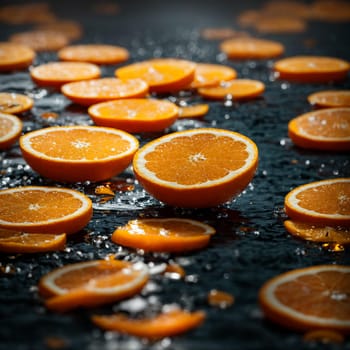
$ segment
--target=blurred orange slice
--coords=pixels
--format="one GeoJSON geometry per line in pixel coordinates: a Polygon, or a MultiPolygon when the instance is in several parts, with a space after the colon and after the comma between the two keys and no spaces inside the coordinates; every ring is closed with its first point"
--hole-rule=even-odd
{"type": "Polygon", "coordinates": [[[350,107],[350,90],[328,90],[324,91],[320,91],[309,95],[307,99],[309,103],[318,107],[326,108],[339,107],[350,107]]]}
{"type": "Polygon", "coordinates": [[[0,71],[9,71],[19,69],[25,69],[31,65],[35,57],[35,53],[29,46],[22,44],[6,42],[0,42],[0,71]]]}
{"type": "Polygon", "coordinates": [[[4,113],[13,114],[21,113],[31,109],[34,103],[33,99],[25,95],[16,93],[9,93],[4,92],[0,93],[0,112],[4,113]]]}
{"type": "Polygon", "coordinates": [[[10,114],[0,113],[0,150],[2,150],[8,148],[14,144],[17,141],[21,134],[23,125],[21,121],[18,117],[15,116],[10,114]]]}

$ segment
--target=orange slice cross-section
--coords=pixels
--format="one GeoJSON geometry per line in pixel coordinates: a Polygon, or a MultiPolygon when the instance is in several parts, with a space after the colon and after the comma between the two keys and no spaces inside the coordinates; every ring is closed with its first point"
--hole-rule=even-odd
{"type": "Polygon", "coordinates": [[[209,105],[207,104],[193,104],[195,105],[191,105],[180,107],[179,109],[179,113],[178,117],[181,118],[198,118],[202,117],[208,113],[209,109],[209,105]]]}
{"type": "Polygon", "coordinates": [[[309,95],[308,98],[309,103],[318,107],[326,108],[337,107],[350,107],[350,90],[329,90],[325,91],[320,91],[309,95]]]}
{"type": "Polygon", "coordinates": [[[18,117],[15,116],[10,114],[0,113],[0,150],[8,148],[11,146],[17,141],[21,134],[23,125],[21,121],[18,117]]]}
{"type": "Polygon", "coordinates": [[[0,95],[0,113],[4,113],[13,114],[21,113],[31,109],[34,103],[33,99],[25,95],[16,93],[11,93],[1,92],[0,95]]]}
{"type": "Polygon", "coordinates": [[[29,46],[22,44],[6,42],[0,42],[0,71],[9,71],[17,69],[24,69],[31,65],[35,57],[35,53],[29,46]]]}

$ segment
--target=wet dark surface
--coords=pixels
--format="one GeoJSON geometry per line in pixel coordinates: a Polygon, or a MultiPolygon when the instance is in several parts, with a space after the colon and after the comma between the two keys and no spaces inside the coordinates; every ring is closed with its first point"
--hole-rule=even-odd
{"type": "MultiPolygon", "coordinates": [[[[303,343],[302,334],[280,328],[264,319],[257,303],[257,294],[260,287],[270,277],[291,269],[320,264],[350,264],[349,249],[338,252],[327,251],[319,244],[299,240],[288,235],[283,226],[283,202],[285,194],[300,184],[323,179],[350,176],[349,154],[308,151],[295,148],[287,136],[287,124],[290,119],[312,109],[305,98],[309,93],[326,89],[350,89],[349,78],[345,82],[325,84],[297,84],[274,80],[271,69],[272,61],[255,61],[235,62],[226,60],[217,47],[219,42],[202,39],[199,30],[209,27],[236,27],[235,17],[241,10],[261,5],[255,1],[245,5],[227,1],[177,2],[154,1],[148,2],[120,1],[118,14],[97,14],[95,3],[87,2],[51,2],[51,8],[58,17],[81,21],[84,31],[81,43],[110,43],[126,47],[131,53],[130,62],[156,57],[179,57],[200,62],[222,63],[235,68],[239,76],[262,80],[267,86],[262,98],[243,103],[232,102],[210,102],[210,112],[201,120],[178,120],[167,132],[200,127],[216,127],[237,131],[250,137],[257,143],[260,154],[260,164],[254,180],[237,199],[221,207],[203,210],[185,210],[165,206],[148,196],[137,183],[132,191],[118,191],[114,199],[103,203],[102,196],[93,194],[97,184],[92,183],[70,184],[56,184],[35,174],[25,163],[17,146],[0,154],[1,175],[0,189],[22,185],[57,185],[80,189],[94,200],[94,217],[84,231],[69,238],[65,251],[44,254],[1,256],[0,275],[0,349],[18,350],[65,349],[107,350],[122,349],[287,349],[350,348],[349,339],[342,345],[319,345],[303,343]],[[68,263],[103,258],[112,253],[117,253],[117,257],[130,260],[143,260],[157,265],[172,259],[185,268],[187,275],[183,281],[156,275],[152,277],[152,283],[131,303],[114,304],[92,310],[79,310],[62,315],[49,312],[45,309],[36,287],[40,277],[54,268],[68,263]],[[109,238],[115,227],[140,216],[145,217],[165,217],[172,216],[198,219],[214,226],[217,231],[208,249],[186,255],[144,254],[116,246],[109,238]],[[190,309],[206,310],[207,320],[201,327],[182,336],[153,343],[146,343],[135,338],[100,331],[88,320],[91,313],[121,310],[144,313],[161,309],[163,305],[174,303],[190,309]],[[234,294],[235,304],[224,310],[209,306],[206,299],[208,292],[215,288],[234,294]]],[[[27,71],[0,74],[0,90],[27,94],[35,99],[35,108],[21,116],[24,123],[24,132],[51,125],[92,124],[85,109],[73,104],[56,92],[36,87],[32,82],[27,71]],[[56,112],[60,117],[51,120],[40,117],[44,112],[56,112]]],[[[326,55],[349,59],[349,24],[312,21],[305,33],[269,35],[263,37],[279,40],[286,45],[286,55],[307,54],[326,55]]],[[[32,27],[1,24],[0,38],[3,42],[12,33],[32,27]]],[[[58,59],[54,53],[39,53],[34,65],[58,59]]],[[[189,103],[201,100],[197,95],[186,94],[173,96],[176,102],[185,101],[189,103]]],[[[115,180],[134,182],[130,167],[115,180]]],[[[142,144],[162,134],[137,135],[142,144]]],[[[116,66],[102,67],[103,76],[112,76],[116,66]]]]}

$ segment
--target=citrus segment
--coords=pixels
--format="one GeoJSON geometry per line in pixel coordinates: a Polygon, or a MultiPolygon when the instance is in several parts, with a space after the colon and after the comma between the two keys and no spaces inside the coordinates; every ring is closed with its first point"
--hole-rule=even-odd
{"type": "Polygon", "coordinates": [[[311,223],[295,222],[296,221],[286,220],[284,223],[286,230],[291,234],[297,237],[307,240],[317,242],[332,242],[340,244],[350,244],[350,229],[348,228],[338,226],[334,227],[322,225],[315,225],[311,223]]]}
{"type": "Polygon", "coordinates": [[[16,231],[5,229],[0,229],[0,251],[7,253],[33,253],[53,251],[57,250],[61,250],[65,247],[66,239],[66,233],[59,234],[41,233],[29,233],[16,231]]]}
{"type": "Polygon", "coordinates": [[[161,93],[177,91],[187,87],[192,81],[194,79],[196,64],[190,61],[168,58],[164,58],[160,59],[152,59],[152,60],[134,63],[130,65],[119,68],[115,71],[116,77],[123,79],[129,79],[140,78],[147,82],[151,92],[159,92],[161,93]]]}
{"type": "Polygon", "coordinates": [[[68,234],[77,232],[86,226],[90,220],[92,215],[92,204],[90,199],[82,193],[70,189],[54,187],[34,186],[25,186],[10,189],[0,190],[0,228],[33,233],[38,233],[36,232],[59,234],[64,232],[68,234]]]}
{"type": "Polygon", "coordinates": [[[112,235],[112,241],[125,246],[140,249],[147,251],[170,252],[183,252],[202,248],[208,245],[211,235],[215,234],[215,229],[208,225],[194,220],[174,218],[160,219],[138,219],[129,221],[126,225],[117,228],[112,235]]]}
{"type": "Polygon", "coordinates": [[[324,82],[335,81],[345,79],[348,73],[350,66],[348,62],[337,58],[320,56],[297,56],[281,59],[274,64],[274,68],[277,73],[279,78],[282,79],[300,82],[324,82]]]}
{"type": "Polygon", "coordinates": [[[2,150],[8,148],[16,142],[20,136],[20,135],[22,131],[22,125],[23,127],[21,120],[17,117],[13,115],[10,114],[0,113],[0,150],[2,150]]]}
{"type": "Polygon", "coordinates": [[[30,73],[32,79],[37,85],[46,86],[54,86],[58,87],[66,83],[75,81],[92,79],[100,77],[100,71],[99,67],[95,65],[90,63],[74,62],[50,62],[52,63],[43,64],[36,67],[31,70],[30,73]]]}
{"type": "Polygon", "coordinates": [[[91,106],[87,111],[96,125],[105,126],[116,128],[134,133],[145,132],[152,132],[161,131],[173,124],[177,118],[178,114],[178,107],[170,101],[150,99],[124,99],[126,100],[112,101],[98,104],[91,106]]]}
{"type": "Polygon", "coordinates": [[[84,45],[77,45],[69,46],[65,47],[58,52],[58,56],[60,60],[67,61],[71,61],[88,62],[96,64],[117,64],[126,61],[129,57],[129,52],[124,48],[117,46],[112,45],[90,44],[86,44],[84,45]]]}
{"type": "Polygon", "coordinates": [[[259,96],[263,93],[265,89],[265,85],[261,82],[256,80],[244,79],[237,79],[234,80],[223,82],[218,86],[203,88],[198,88],[198,93],[202,96],[206,98],[213,99],[225,99],[242,100],[251,99],[259,96]]]}
{"type": "Polygon", "coordinates": [[[121,314],[117,314],[105,316],[96,315],[91,318],[93,322],[100,327],[106,330],[113,331],[150,339],[156,339],[174,336],[190,330],[202,324],[205,318],[205,313],[201,311],[191,312],[179,309],[175,309],[167,312],[163,312],[152,318],[138,319],[133,319],[121,314]]]}
{"type": "Polygon", "coordinates": [[[13,114],[21,113],[31,109],[34,103],[33,99],[25,95],[16,93],[9,93],[4,92],[0,93],[0,112],[4,113],[13,114]]]}
{"type": "Polygon", "coordinates": [[[350,151],[350,108],[332,108],[307,113],[293,119],[288,123],[288,135],[296,145],[305,148],[323,150],[350,151]]]}
{"type": "Polygon", "coordinates": [[[20,147],[24,158],[33,169],[43,176],[59,181],[67,181],[71,182],[88,180],[93,181],[98,181],[107,179],[123,171],[130,163],[134,154],[138,148],[139,143],[137,139],[131,135],[123,131],[110,128],[91,126],[69,126],[65,127],[51,127],[37,130],[26,134],[20,138],[20,147]]]}
{"type": "Polygon", "coordinates": [[[296,221],[334,226],[338,225],[348,227],[350,226],[350,178],[338,178],[314,182],[296,187],[285,196],[285,210],[287,215],[296,221]]]}
{"type": "Polygon", "coordinates": [[[278,42],[269,40],[254,38],[247,37],[245,38],[239,38],[229,39],[221,43],[220,47],[221,51],[225,53],[229,59],[267,59],[277,57],[283,54],[284,50],[284,46],[278,42]]]}
{"type": "Polygon", "coordinates": [[[259,298],[260,304],[267,318],[289,328],[304,331],[318,329],[326,329],[338,331],[344,333],[350,333],[350,305],[349,301],[350,289],[350,267],[337,265],[319,265],[290,271],[277,276],[267,281],[262,287],[259,292],[259,298]]]}
{"type": "Polygon", "coordinates": [[[207,128],[199,128],[170,134],[159,138],[145,145],[135,154],[133,162],[134,173],[145,190],[161,201],[171,205],[189,207],[207,207],[219,205],[231,199],[248,185],[254,175],[258,161],[258,151],[254,142],[241,134],[221,129],[207,128]]]}
{"type": "Polygon", "coordinates": [[[134,263],[108,259],[110,260],[96,260],[66,265],[50,272],[41,278],[39,284],[39,292],[47,298],[45,303],[48,308],[55,311],[65,311],[82,306],[86,307],[99,305],[119,300],[133,295],[139,292],[148,281],[148,268],[142,263],[134,263]]]}
{"type": "Polygon", "coordinates": [[[132,79],[124,80],[113,78],[101,78],[99,79],[94,79],[86,81],[81,81],[69,83],[62,86],[61,91],[65,96],[74,102],[83,105],[90,105],[106,101],[120,99],[124,99],[136,97],[144,97],[148,92],[148,86],[146,82],[140,79],[132,79]]]}
{"type": "Polygon", "coordinates": [[[0,42],[0,71],[9,71],[17,69],[24,69],[31,65],[35,57],[35,53],[30,47],[25,45],[7,42],[0,42]]]}
{"type": "Polygon", "coordinates": [[[198,118],[202,117],[208,113],[209,109],[209,105],[207,104],[195,104],[197,105],[192,105],[181,107],[179,109],[179,113],[178,117],[181,118],[198,118]]]}
{"type": "Polygon", "coordinates": [[[318,107],[350,107],[350,90],[330,90],[328,91],[320,91],[312,94],[308,96],[308,99],[309,103],[318,107]]]}

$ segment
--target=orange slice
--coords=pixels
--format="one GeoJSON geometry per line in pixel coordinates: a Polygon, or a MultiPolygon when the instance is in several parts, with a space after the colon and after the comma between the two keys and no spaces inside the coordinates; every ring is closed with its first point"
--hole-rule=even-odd
{"type": "Polygon", "coordinates": [[[197,63],[195,73],[194,79],[190,85],[190,88],[194,89],[196,88],[214,86],[219,85],[222,81],[226,81],[234,79],[237,77],[237,73],[232,67],[217,64],[213,64],[197,63]]]}
{"type": "Polygon", "coordinates": [[[76,103],[89,106],[89,105],[111,100],[141,97],[147,96],[148,90],[148,86],[146,82],[140,79],[132,79],[124,80],[113,78],[102,78],[98,79],[94,79],[86,81],[81,81],[69,83],[62,86],[61,90],[64,95],[71,100],[76,103]]]}
{"type": "Polygon", "coordinates": [[[81,38],[83,30],[79,22],[78,22],[71,20],[56,20],[50,22],[41,24],[36,27],[37,30],[51,31],[60,33],[67,37],[69,41],[70,40],[76,40],[81,38]]]}
{"type": "Polygon", "coordinates": [[[350,108],[332,108],[307,113],[293,119],[288,123],[288,135],[296,145],[305,148],[321,150],[350,151],[350,108]]]}
{"type": "Polygon", "coordinates": [[[0,190],[0,228],[33,233],[41,232],[46,233],[60,234],[64,232],[68,234],[77,232],[87,225],[92,215],[92,204],[90,199],[83,194],[77,191],[65,188],[37,186],[26,186],[9,189],[0,190]]]}
{"type": "Polygon", "coordinates": [[[274,15],[278,15],[291,16],[298,18],[308,18],[310,14],[310,5],[303,3],[299,1],[287,0],[270,0],[272,1],[265,2],[262,9],[264,14],[274,15]]]}
{"type": "Polygon", "coordinates": [[[220,46],[220,50],[226,54],[229,59],[266,59],[278,57],[284,53],[284,47],[281,43],[274,41],[269,40],[246,37],[247,38],[239,38],[229,39],[222,42],[220,46]]]}
{"type": "Polygon", "coordinates": [[[70,182],[90,180],[91,181],[98,181],[107,179],[122,172],[130,163],[134,154],[138,148],[139,143],[137,139],[131,135],[120,130],[109,128],[90,126],[68,126],[66,127],[50,127],[38,130],[28,133],[21,137],[20,142],[20,147],[24,158],[33,169],[43,176],[59,181],[66,181],[70,182]]]}
{"type": "Polygon", "coordinates": [[[134,172],[141,185],[153,196],[163,202],[171,205],[183,207],[208,207],[222,204],[230,200],[245,188],[254,176],[258,161],[258,151],[254,142],[241,134],[222,129],[206,128],[198,128],[198,129],[176,132],[159,138],[143,146],[135,155],[133,161],[134,172]]]}
{"type": "Polygon", "coordinates": [[[350,304],[347,297],[350,293],[350,267],[338,265],[319,265],[290,271],[277,276],[267,281],[262,287],[259,292],[259,302],[267,318],[279,324],[292,329],[305,331],[319,329],[326,329],[338,331],[342,333],[350,333],[350,304]]]}
{"type": "Polygon", "coordinates": [[[345,339],[343,335],[339,332],[326,329],[320,329],[318,330],[311,330],[307,332],[303,335],[303,340],[307,342],[319,342],[323,344],[336,343],[340,344],[343,343],[345,339]]]}
{"type": "Polygon", "coordinates": [[[92,44],[86,44],[84,45],[77,45],[69,46],[65,47],[58,52],[58,56],[60,60],[67,61],[73,61],[88,62],[98,64],[117,64],[126,61],[129,57],[129,52],[125,48],[117,46],[112,45],[92,44]]]}
{"type": "Polygon", "coordinates": [[[148,270],[145,264],[141,263],[132,263],[124,261],[112,260],[96,260],[66,265],[50,272],[41,278],[39,284],[39,292],[44,296],[49,298],[44,302],[49,309],[56,311],[64,312],[81,306],[88,307],[109,303],[132,296],[141,291],[148,280],[148,270]]]}
{"type": "Polygon", "coordinates": [[[25,95],[16,93],[9,93],[4,92],[0,93],[0,112],[4,113],[13,114],[21,113],[31,109],[34,103],[33,99],[25,95]]]}
{"type": "Polygon", "coordinates": [[[2,150],[8,148],[14,144],[17,141],[21,134],[23,125],[21,121],[18,117],[15,116],[10,114],[0,113],[0,150],[2,150]]]}
{"type": "Polygon", "coordinates": [[[210,27],[202,29],[200,34],[202,38],[209,40],[222,40],[227,39],[233,37],[237,35],[237,31],[231,28],[227,27],[218,27],[208,28],[210,27]]]}
{"type": "Polygon", "coordinates": [[[260,18],[261,12],[257,10],[253,9],[254,10],[246,10],[240,13],[237,18],[237,21],[239,25],[245,28],[248,27],[253,27],[257,20],[260,18]]]}
{"type": "Polygon", "coordinates": [[[52,63],[43,64],[34,68],[30,72],[31,78],[37,85],[46,86],[51,86],[58,87],[66,83],[75,81],[92,79],[100,77],[100,71],[99,67],[95,65],[90,63],[72,62],[50,62],[52,63]]]}
{"type": "Polygon", "coordinates": [[[198,118],[202,117],[208,113],[209,109],[209,105],[207,104],[195,104],[197,105],[192,105],[181,107],[179,109],[179,113],[178,117],[181,118],[198,118]]]}
{"type": "Polygon", "coordinates": [[[314,19],[333,23],[344,22],[348,22],[350,19],[350,6],[347,1],[337,0],[319,0],[321,1],[316,1],[312,3],[311,8],[311,18],[314,19]]]}
{"type": "Polygon", "coordinates": [[[264,83],[256,80],[244,79],[238,79],[234,80],[228,81],[222,83],[218,86],[203,88],[198,88],[198,93],[202,96],[209,99],[222,99],[245,100],[255,98],[261,95],[265,91],[265,87],[264,83]]]}
{"type": "Polygon", "coordinates": [[[348,227],[350,226],[350,178],[339,178],[314,182],[299,186],[288,193],[285,198],[285,209],[287,214],[292,220],[310,223],[334,226],[338,225],[348,227]]]}
{"type": "Polygon", "coordinates": [[[92,321],[98,326],[109,331],[114,331],[148,339],[156,339],[174,336],[188,331],[202,324],[205,318],[205,313],[201,311],[191,312],[179,309],[174,309],[167,312],[163,312],[153,318],[137,319],[128,318],[128,317],[122,314],[117,314],[105,316],[97,316],[99,315],[92,316],[92,321]]]}
{"type": "Polygon", "coordinates": [[[175,218],[160,219],[155,218],[153,219],[138,219],[129,221],[126,225],[117,228],[112,235],[112,241],[121,245],[138,249],[142,249],[146,251],[167,252],[182,252],[200,249],[208,245],[211,235],[215,234],[215,228],[195,220],[175,218]]]}
{"type": "Polygon", "coordinates": [[[140,78],[148,83],[151,92],[159,92],[161,93],[177,91],[186,88],[192,81],[194,79],[196,64],[190,61],[170,58],[161,58],[135,63],[119,68],[115,72],[116,76],[122,79],[129,79],[140,78]]]}
{"type": "Polygon", "coordinates": [[[35,52],[28,46],[20,44],[7,42],[0,42],[0,71],[9,71],[19,69],[25,69],[31,65],[35,57],[35,52]]]}
{"type": "Polygon", "coordinates": [[[33,49],[33,50],[37,52],[48,51],[56,51],[62,48],[67,45],[69,41],[67,37],[63,34],[56,31],[39,29],[37,30],[28,31],[26,32],[16,33],[10,36],[9,41],[14,43],[26,45],[33,49]]]}
{"type": "Polygon", "coordinates": [[[61,250],[65,247],[66,241],[66,234],[34,233],[29,233],[9,230],[7,229],[0,229],[0,251],[7,253],[34,253],[61,250]]]}
{"type": "Polygon", "coordinates": [[[258,19],[254,25],[257,31],[261,33],[268,34],[275,33],[273,34],[282,33],[300,33],[305,32],[307,28],[307,24],[305,20],[301,18],[296,17],[292,14],[280,15],[268,13],[268,14],[262,16],[258,19]]]}
{"type": "Polygon", "coordinates": [[[337,58],[320,56],[295,56],[282,59],[276,62],[274,66],[275,71],[277,72],[280,79],[301,82],[325,82],[341,80],[345,79],[348,73],[350,66],[348,62],[337,58]]]}
{"type": "Polygon", "coordinates": [[[174,103],[165,100],[145,99],[124,99],[126,100],[121,100],[106,102],[94,105],[89,108],[88,112],[95,124],[105,126],[116,128],[132,133],[149,132],[154,132],[161,131],[173,124],[177,118],[178,114],[178,108],[174,103]]]}
{"type": "Polygon", "coordinates": [[[350,244],[350,229],[338,226],[334,227],[328,226],[321,226],[310,223],[297,222],[289,220],[286,220],[284,223],[286,230],[291,234],[302,239],[316,242],[320,242],[344,244],[350,244]]]}
{"type": "Polygon", "coordinates": [[[309,95],[307,99],[309,103],[318,107],[323,107],[321,108],[328,107],[326,108],[335,107],[350,107],[350,90],[330,90],[328,91],[320,91],[309,95]]]}

